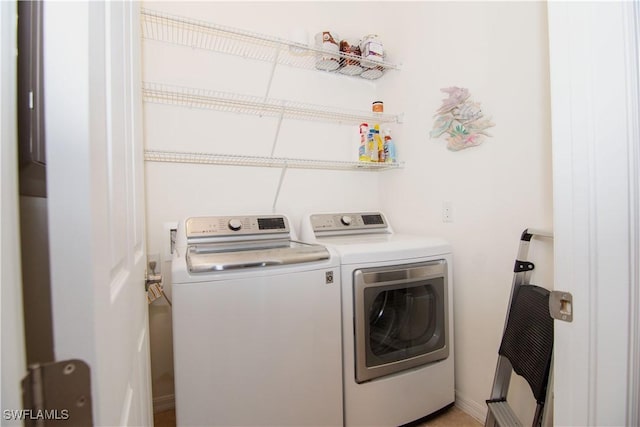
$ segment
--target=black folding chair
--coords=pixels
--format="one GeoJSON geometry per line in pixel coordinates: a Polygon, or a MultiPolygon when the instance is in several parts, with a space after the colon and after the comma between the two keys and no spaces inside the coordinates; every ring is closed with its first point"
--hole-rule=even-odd
{"type": "Polygon", "coordinates": [[[554,329],[553,319],[549,313],[549,290],[529,283],[531,274],[536,266],[527,260],[529,244],[532,237],[552,237],[551,233],[529,230],[522,232],[518,254],[515,265],[513,282],[504,331],[500,347],[497,365],[490,399],[487,400],[488,410],[485,427],[519,427],[523,425],[507,402],[507,397],[512,371],[524,378],[530,387],[537,404],[532,426],[537,427],[542,425],[548,396],[547,389],[551,372],[554,329]]]}

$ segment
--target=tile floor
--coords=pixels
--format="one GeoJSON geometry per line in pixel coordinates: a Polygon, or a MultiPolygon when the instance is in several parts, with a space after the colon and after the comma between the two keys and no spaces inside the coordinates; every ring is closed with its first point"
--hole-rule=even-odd
{"type": "MultiPolygon", "coordinates": [[[[451,407],[418,422],[410,425],[412,427],[482,427],[481,423],[456,407],[451,407]]],[[[170,410],[154,414],[154,427],[175,427],[176,423],[175,410],[170,410]]]]}

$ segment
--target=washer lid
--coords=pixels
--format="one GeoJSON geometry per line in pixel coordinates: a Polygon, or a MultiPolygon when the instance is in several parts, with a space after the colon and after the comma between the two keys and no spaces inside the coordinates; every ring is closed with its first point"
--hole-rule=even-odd
{"type": "Polygon", "coordinates": [[[333,247],[340,255],[342,264],[357,264],[373,262],[382,262],[396,260],[403,261],[414,258],[421,258],[447,254],[451,252],[451,245],[445,239],[397,234],[375,234],[371,235],[356,235],[323,237],[315,240],[319,243],[333,247]]]}
{"type": "Polygon", "coordinates": [[[310,244],[287,240],[275,240],[271,241],[254,242],[240,247],[231,248],[227,245],[212,244],[194,245],[188,247],[186,258],[187,266],[190,273],[203,273],[217,271],[235,270],[240,269],[295,264],[325,260],[330,258],[330,253],[324,246],[317,244],[310,244]]]}

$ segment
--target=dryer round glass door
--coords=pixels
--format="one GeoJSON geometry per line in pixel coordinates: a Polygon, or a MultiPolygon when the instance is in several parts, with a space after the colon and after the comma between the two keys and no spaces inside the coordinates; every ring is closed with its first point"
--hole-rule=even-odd
{"type": "Polygon", "coordinates": [[[354,274],[355,347],[356,359],[356,382],[362,382],[440,360],[448,357],[447,324],[447,268],[446,261],[441,260],[433,262],[356,270],[354,274]]]}

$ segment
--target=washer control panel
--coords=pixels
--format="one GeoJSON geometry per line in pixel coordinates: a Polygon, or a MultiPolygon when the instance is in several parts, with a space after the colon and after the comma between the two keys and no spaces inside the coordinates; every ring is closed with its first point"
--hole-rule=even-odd
{"type": "Polygon", "coordinates": [[[225,237],[235,235],[246,235],[277,234],[288,235],[290,231],[286,217],[277,215],[270,215],[266,216],[225,216],[193,217],[186,220],[185,224],[187,238],[225,237]]]}
{"type": "Polygon", "coordinates": [[[374,230],[385,229],[389,226],[381,212],[367,212],[365,213],[346,213],[324,214],[315,214],[310,217],[312,227],[314,232],[334,231],[365,230],[374,230]]]}

